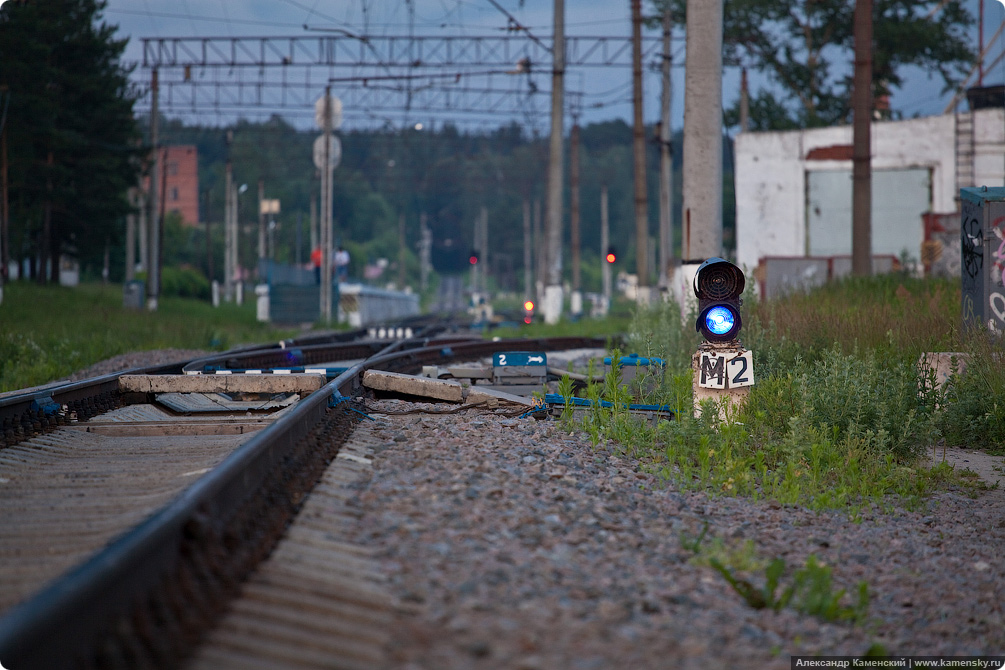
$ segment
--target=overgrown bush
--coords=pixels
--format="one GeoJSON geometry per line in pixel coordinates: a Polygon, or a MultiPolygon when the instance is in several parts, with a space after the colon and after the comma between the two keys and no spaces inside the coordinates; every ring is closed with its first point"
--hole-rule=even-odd
{"type": "Polygon", "coordinates": [[[1005,453],[1005,352],[1001,339],[971,333],[964,344],[960,359],[967,366],[964,373],[950,377],[939,400],[941,408],[937,418],[937,425],[948,445],[983,448],[999,453],[1005,453]]]}
{"type": "Polygon", "coordinates": [[[176,297],[209,300],[211,296],[211,285],[202,272],[190,266],[178,267],[167,266],[162,268],[161,277],[161,297],[176,297]]]}
{"type": "MultiPolygon", "coordinates": [[[[959,291],[950,282],[917,280],[898,275],[844,281],[808,294],[763,303],[745,295],[743,343],[754,352],[756,382],[743,409],[733,411],[727,423],[712,406],[697,419],[693,417],[691,357],[700,340],[694,332],[693,317],[681,318],[679,306],[668,302],[637,313],[630,329],[629,351],[665,359],[668,368],[662,385],[645,402],[672,405],[677,420],[648,426],[624,410],[594,411],[584,424],[595,443],[611,439],[615,448],[637,457],[646,467],[684,487],[724,494],[763,497],[820,508],[846,507],[856,510],[893,492],[910,500],[952,480],[944,471],[913,467],[925,446],[933,445],[941,435],[979,435],[1005,442],[1005,372],[999,373],[989,353],[973,378],[962,377],[943,394],[922,391],[916,362],[922,352],[944,350],[957,338],[959,291]],[[948,412],[952,400],[966,392],[970,399],[948,412]]],[[[614,401],[626,399],[610,379],[587,389],[586,396],[614,401]]]]}

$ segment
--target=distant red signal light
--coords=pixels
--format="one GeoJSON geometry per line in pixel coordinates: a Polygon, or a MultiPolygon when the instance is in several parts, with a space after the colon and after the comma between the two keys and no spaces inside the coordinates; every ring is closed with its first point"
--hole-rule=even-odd
{"type": "Polygon", "coordinates": [[[616,252],[614,246],[609,246],[606,253],[605,258],[606,262],[613,264],[616,260],[616,252]]]}
{"type": "Polygon", "coordinates": [[[606,259],[608,263],[614,263],[616,259],[615,255],[613,253],[609,253],[606,255],[606,259]]]}

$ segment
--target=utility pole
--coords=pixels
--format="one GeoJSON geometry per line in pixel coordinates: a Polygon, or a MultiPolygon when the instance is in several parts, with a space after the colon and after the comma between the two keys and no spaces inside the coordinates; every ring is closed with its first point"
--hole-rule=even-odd
{"type": "Polygon", "coordinates": [[[523,225],[523,233],[524,247],[523,251],[524,273],[524,302],[531,300],[534,294],[533,287],[532,242],[531,229],[531,216],[529,199],[525,196],[522,203],[523,225]]]}
{"type": "Polygon", "coordinates": [[[867,276],[872,274],[871,249],[871,163],[872,65],[872,41],[873,37],[872,14],[872,0],[856,0],[854,23],[855,60],[853,86],[853,169],[852,238],[852,273],[858,276],[867,276]]]}
{"type": "Polygon", "coordinates": [[[7,131],[6,121],[10,98],[10,93],[5,85],[0,91],[0,97],[3,101],[3,108],[0,112],[0,304],[3,300],[3,289],[6,282],[9,269],[10,257],[9,226],[8,160],[7,131]]]}
{"type": "Polygon", "coordinates": [[[611,264],[607,262],[605,257],[609,246],[608,188],[606,182],[601,189],[601,250],[602,282],[605,310],[605,315],[610,303],[611,297],[611,264]]]}
{"type": "Polygon", "coordinates": [[[398,270],[398,289],[403,290],[405,285],[406,271],[405,273],[406,253],[407,247],[405,231],[405,216],[404,212],[400,212],[398,222],[398,235],[399,247],[398,270]]]}
{"type": "Polygon", "coordinates": [[[555,325],[560,319],[563,303],[562,274],[562,224],[563,212],[562,201],[564,176],[563,171],[563,135],[565,48],[564,31],[564,0],[554,0],[553,75],[551,98],[551,124],[546,231],[547,241],[545,247],[547,261],[546,266],[547,272],[544,305],[544,315],[546,323],[555,325]]]}
{"type": "Polygon", "coordinates": [[[546,274],[546,241],[544,237],[542,219],[542,209],[540,199],[534,199],[533,224],[533,234],[535,246],[535,289],[538,302],[542,303],[544,299],[544,290],[546,274]]]}
{"type": "Polygon", "coordinates": [[[321,304],[321,321],[326,325],[331,322],[332,284],[331,250],[332,242],[332,169],[330,153],[332,149],[332,128],[333,124],[332,113],[331,87],[327,86],[325,90],[323,121],[324,151],[322,173],[321,200],[321,227],[320,231],[321,249],[321,284],[320,288],[321,304]]]}
{"type": "Polygon", "coordinates": [[[136,244],[136,229],[137,221],[136,210],[138,199],[136,187],[130,187],[127,191],[127,197],[130,207],[133,208],[126,216],[125,282],[129,282],[135,280],[136,244]]]}
{"type": "Polygon", "coordinates": [[[669,284],[670,270],[673,264],[672,188],[673,184],[672,172],[671,93],[671,68],[672,64],[671,37],[672,31],[671,14],[669,4],[664,11],[663,20],[663,54],[661,66],[662,93],[661,98],[661,118],[659,139],[660,145],[660,224],[658,286],[665,289],[669,284]]]}
{"type": "Polygon", "coordinates": [[[645,144],[642,97],[641,26],[641,0],[631,0],[632,24],[632,50],[633,126],[634,190],[634,201],[636,248],[636,270],[638,277],[638,285],[637,301],[641,304],[649,304],[648,231],[645,144]]]}
{"type": "Polygon", "coordinates": [[[739,118],[740,132],[747,132],[749,124],[749,92],[746,66],[741,69],[741,82],[739,112],[739,118]]]}
{"type": "Polygon", "coordinates": [[[266,229],[266,216],[264,204],[264,197],[265,193],[264,184],[264,179],[260,178],[258,182],[258,201],[259,205],[258,238],[258,269],[261,273],[261,262],[267,258],[266,229]]]}
{"type": "Polygon", "coordinates": [[[317,199],[313,198],[313,192],[310,199],[310,247],[312,251],[319,246],[317,199]]]}
{"type": "Polygon", "coordinates": [[[138,253],[138,262],[137,267],[138,271],[145,273],[149,267],[148,258],[149,247],[148,238],[149,231],[148,218],[149,206],[147,200],[147,195],[143,186],[143,179],[141,174],[137,180],[137,186],[135,187],[137,195],[137,225],[138,233],[137,237],[138,253]]]}
{"type": "Polygon", "coordinates": [[[488,210],[486,206],[482,206],[480,212],[480,243],[481,245],[479,253],[480,259],[479,268],[480,291],[487,292],[487,276],[489,272],[489,252],[488,229],[488,210]]]}
{"type": "Polygon", "coordinates": [[[152,161],[150,170],[149,203],[149,226],[147,262],[147,307],[149,311],[156,311],[158,306],[159,288],[160,231],[159,206],[161,198],[159,192],[159,177],[158,134],[159,128],[158,95],[158,71],[156,67],[152,70],[151,89],[151,108],[150,137],[152,152],[152,161]]]}
{"type": "Polygon", "coordinates": [[[226,131],[226,139],[227,152],[225,168],[225,202],[224,225],[225,238],[224,271],[224,296],[227,301],[232,300],[234,288],[233,283],[235,268],[234,260],[236,244],[235,228],[234,224],[235,218],[235,200],[233,180],[233,171],[231,153],[231,146],[233,139],[233,133],[230,129],[226,131]]]}
{"type": "Polygon", "coordinates": [[[979,0],[979,7],[978,30],[978,74],[977,87],[983,87],[984,67],[984,29],[983,31],[985,9],[984,4],[984,0],[979,0]]]}
{"type": "Polygon", "coordinates": [[[214,281],[214,271],[213,254],[211,233],[210,198],[211,191],[207,190],[204,193],[204,205],[205,227],[206,244],[207,266],[207,277],[212,285],[214,281]]]}
{"type": "Polygon", "coordinates": [[[580,180],[579,157],[580,129],[578,119],[574,117],[570,138],[570,220],[572,277],[571,314],[577,318],[582,312],[581,273],[580,201],[580,180]]]}
{"type": "Polygon", "coordinates": [[[51,277],[54,281],[58,281],[58,259],[52,259],[52,234],[51,230],[52,208],[52,174],[54,162],[54,153],[49,149],[47,156],[46,167],[46,198],[43,204],[42,242],[40,246],[40,266],[38,274],[38,283],[43,286],[47,280],[47,276],[51,277]]]}
{"type": "Polygon", "coordinates": [[[296,228],[295,247],[295,265],[299,267],[302,262],[302,227],[303,219],[302,212],[298,212],[296,228]]]}
{"type": "Polygon", "coordinates": [[[162,261],[162,256],[164,233],[164,224],[166,217],[166,185],[168,169],[168,151],[167,147],[163,147],[161,151],[162,162],[160,170],[161,185],[158,191],[160,195],[160,205],[157,218],[156,257],[151,264],[152,270],[156,270],[156,294],[155,299],[159,299],[162,261]]]}
{"type": "Polygon", "coordinates": [[[420,219],[421,244],[420,251],[420,288],[423,293],[428,287],[428,279],[430,268],[430,261],[432,241],[431,231],[427,224],[427,216],[426,212],[420,212],[420,219]]]}
{"type": "Polygon", "coordinates": [[[722,0],[687,0],[687,26],[683,155],[683,184],[682,261],[695,267],[706,258],[722,255],[722,99],[721,92],[722,70],[723,4],[722,0]]]}

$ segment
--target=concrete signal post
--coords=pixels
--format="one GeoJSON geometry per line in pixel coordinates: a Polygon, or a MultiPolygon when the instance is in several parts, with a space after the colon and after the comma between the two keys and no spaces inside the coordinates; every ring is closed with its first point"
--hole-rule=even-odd
{"type": "Polygon", "coordinates": [[[719,405],[719,415],[722,420],[729,420],[730,410],[743,404],[754,382],[753,359],[752,352],[744,349],[738,338],[742,323],[740,312],[741,295],[745,285],[745,277],[737,266],[721,258],[713,257],[700,264],[692,285],[698,302],[698,316],[695,327],[705,340],[692,357],[694,404],[695,417],[701,415],[701,402],[714,399],[719,405]]]}

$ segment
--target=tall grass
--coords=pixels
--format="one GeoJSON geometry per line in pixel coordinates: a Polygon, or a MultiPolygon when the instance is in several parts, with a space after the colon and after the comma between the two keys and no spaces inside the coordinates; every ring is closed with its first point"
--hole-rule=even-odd
{"type": "MultiPolygon", "coordinates": [[[[630,329],[629,350],[665,359],[668,367],[662,386],[645,401],[672,405],[677,411],[677,420],[650,426],[616,412],[594,412],[585,426],[595,440],[609,439],[649,469],[683,486],[723,494],[762,497],[819,508],[847,507],[856,510],[893,493],[912,501],[937,487],[963,485],[947,466],[931,469],[915,467],[924,449],[942,438],[954,444],[1000,447],[1005,443],[1005,376],[1000,341],[960,335],[959,283],[889,275],[839,282],[813,292],[762,303],[745,296],[743,343],[754,352],[756,382],[744,407],[722,423],[715,410],[693,418],[691,356],[698,344],[693,315],[682,319],[679,307],[671,302],[637,312],[630,329]],[[971,368],[941,391],[924,389],[916,363],[923,351],[966,351],[971,368]]],[[[586,390],[601,398],[611,394],[610,384],[586,390]]]]}
{"type": "Polygon", "coordinates": [[[130,351],[169,348],[223,350],[241,343],[269,342],[291,336],[293,331],[276,329],[256,321],[254,302],[242,306],[226,303],[215,309],[207,302],[179,298],[161,298],[157,312],[136,311],[123,308],[121,285],[84,284],[74,288],[51,286],[41,287],[25,281],[5,285],[3,302],[0,306],[0,392],[42,384],[58,379],[101,360],[130,351]]]}

